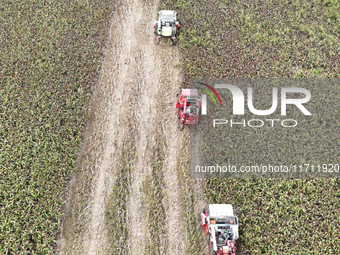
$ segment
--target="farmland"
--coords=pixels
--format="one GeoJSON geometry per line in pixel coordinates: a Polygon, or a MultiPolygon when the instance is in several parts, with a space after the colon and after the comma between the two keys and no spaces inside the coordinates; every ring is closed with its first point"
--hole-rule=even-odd
{"type": "Polygon", "coordinates": [[[62,210],[62,196],[75,165],[76,155],[88,117],[88,107],[93,87],[98,76],[103,47],[106,40],[110,16],[114,6],[112,1],[1,1],[0,6],[1,21],[0,26],[0,133],[0,254],[52,254],[53,248],[62,210]]]}
{"type": "MultiPolygon", "coordinates": [[[[102,0],[58,1],[33,1],[1,1],[0,6],[0,243],[0,254],[82,254],[86,253],[141,254],[205,254],[207,246],[200,228],[198,214],[206,203],[232,203],[240,220],[240,238],[237,245],[251,254],[339,254],[340,188],[339,179],[217,179],[199,181],[190,178],[187,142],[191,139],[189,130],[178,133],[173,103],[179,87],[188,87],[191,78],[284,78],[339,78],[339,61],[340,5],[338,0],[311,1],[189,0],[149,1],[128,0],[124,2],[102,0]],[[153,44],[152,24],[155,13],[161,9],[175,9],[182,25],[178,46],[170,47],[164,41],[157,47],[153,44]]],[[[312,110],[328,122],[303,122],[313,124],[313,132],[307,129],[296,129],[293,135],[312,147],[295,146],[299,162],[323,160],[339,161],[339,121],[329,121],[339,116],[339,109],[336,104],[326,110],[313,101],[312,110]]],[[[241,156],[251,162],[263,162],[270,147],[258,137],[270,135],[278,143],[282,137],[289,141],[291,133],[286,132],[271,134],[266,129],[255,134],[248,131],[235,130],[226,138],[207,135],[204,140],[208,146],[217,140],[228,139],[236,146],[227,148],[219,148],[230,160],[242,162],[241,156]],[[261,142],[262,152],[252,146],[261,142]]],[[[291,145],[282,142],[272,153],[274,162],[286,163],[291,145]]],[[[329,86],[323,90],[321,103],[338,102],[339,88],[329,86]],[[325,97],[325,91],[332,91],[333,97],[325,97]]],[[[207,161],[217,160],[214,154],[207,161]]]]}
{"type": "MultiPolygon", "coordinates": [[[[340,6],[338,1],[214,1],[169,1],[163,4],[168,8],[176,5],[183,27],[179,47],[182,54],[182,64],[185,71],[185,86],[189,85],[191,78],[266,78],[270,77],[311,78],[339,78],[339,60],[340,6]]],[[[339,179],[209,179],[205,183],[206,197],[209,203],[233,203],[241,221],[239,245],[245,246],[251,254],[304,254],[339,253],[340,243],[336,236],[339,231],[340,202],[339,179]]],[[[222,153],[209,153],[209,162],[216,162],[221,154],[232,162],[262,163],[268,161],[279,163],[292,158],[299,162],[324,160],[339,161],[338,145],[339,141],[338,107],[329,106],[320,108],[321,104],[332,102],[338,105],[339,88],[330,85],[322,90],[319,103],[312,102],[313,112],[324,121],[317,122],[311,119],[303,121],[306,126],[295,130],[293,135],[301,144],[289,144],[292,133],[281,129],[277,132],[267,130],[231,129],[225,128],[219,137],[208,132],[204,139],[208,147],[214,144],[230,145],[213,149],[222,153]],[[297,155],[292,155],[291,146],[297,155]]],[[[318,94],[318,88],[314,87],[312,94],[318,94]]],[[[231,115],[230,110],[221,116],[231,115]]],[[[222,98],[230,100],[230,95],[222,98]]]]}
{"type": "Polygon", "coordinates": [[[177,9],[181,18],[184,28],[181,34],[181,42],[179,46],[182,53],[183,66],[186,70],[187,79],[194,77],[211,77],[215,78],[226,77],[253,77],[339,77],[339,35],[340,31],[339,18],[339,2],[334,0],[320,1],[251,1],[215,0],[207,2],[203,1],[167,1],[164,6],[177,9]]]}
{"type": "Polygon", "coordinates": [[[64,216],[58,250],[61,254],[204,254],[207,247],[203,245],[200,225],[197,224],[197,214],[204,205],[202,188],[189,178],[189,173],[186,168],[188,157],[182,157],[178,155],[188,155],[188,148],[184,142],[188,140],[189,130],[181,133],[177,132],[177,119],[174,110],[173,100],[181,83],[181,73],[177,47],[170,47],[166,39],[156,46],[152,25],[158,8],[157,1],[128,0],[117,4],[111,27],[100,79],[94,95],[95,106],[90,127],[82,146],[80,168],[71,182],[70,193],[64,216]]]}

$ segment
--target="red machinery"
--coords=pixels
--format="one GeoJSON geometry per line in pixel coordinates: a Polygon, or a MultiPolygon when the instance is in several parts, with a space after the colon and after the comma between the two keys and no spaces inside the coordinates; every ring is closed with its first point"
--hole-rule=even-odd
{"type": "Polygon", "coordinates": [[[236,255],[236,241],[239,235],[238,232],[238,218],[234,215],[232,205],[228,204],[209,204],[209,210],[203,210],[200,215],[201,217],[201,225],[204,229],[205,235],[209,237],[209,244],[212,255],[236,255]]]}
{"type": "Polygon", "coordinates": [[[201,98],[199,94],[197,89],[182,89],[180,95],[176,94],[178,98],[176,104],[177,112],[181,131],[187,125],[196,125],[199,121],[199,111],[201,104],[201,98]]]}

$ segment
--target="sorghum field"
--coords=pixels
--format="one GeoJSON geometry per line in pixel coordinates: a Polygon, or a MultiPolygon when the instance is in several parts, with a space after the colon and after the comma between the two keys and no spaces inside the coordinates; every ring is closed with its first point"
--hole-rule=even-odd
{"type": "MultiPolygon", "coordinates": [[[[339,1],[328,0],[324,1],[258,1],[217,0],[209,1],[199,0],[197,1],[164,1],[164,8],[176,8],[182,24],[179,47],[182,54],[182,62],[186,76],[185,87],[189,84],[190,78],[234,78],[238,77],[251,78],[263,77],[318,78],[332,77],[339,78],[339,64],[340,6],[339,1]]],[[[240,234],[239,245],[244,246],[252,254],[338,254],[340,250],[340,242],[338,237],[340,218],[340,179],[213,179],[206,181],[206,195],[209,203],[232,203],[240,219],[240,234]]],[[[324,120],[334,119],[328,126],[323,122],[306,134],[294,133],[302,142],[310,141],[314,131],[316,138],[311,149],[307,143],[304,150],[298,150],[299,161],[316,159],[312,156],[326,160],[339,160],[339,138],[337,119],[338,107],[327,112],[322,112],[324,120]],[[327,151],[327,147],[318,148],[316,143],[321,142],[319,146],[328,143],[322,136],[323,132],[332,141],[331,151],[327,151]],[[325,155],[316,154],[324,150],[325,155]]],[[[258,135],[251,134],[246,138],[233,130],[228,139],[234,142],[234,148],[227,148],[227,152],[234,158],[244,155],[246,161],[253,151],[256,155],[262,154],[255,149],[259,139],[258,135]],[[237,151],[240,145],[242,152],[237,151]]],[[[331,100],[335,101],[339,96],[339,88],[326,88],[333,92],[331,100]]],[[[285,139],[282,139],[283,147],[288,148],[288,144],[284,144],[285,139]]],[[[328,98],[323,98],[324,103],[328,98]]]]}
{"type": "MultiPolygon", "coordinates": [[[[108,35],[109,22],[115,1],[99,0],[59,1],[53,0],[9,1],[0,1],[0,225],[0,254],[53,254],[57,230],[61,219],[62,205],[65,188],[76,166],[76,156],[89,115],[89,102],[100,71],[103,48],[108,35]]],[[[242,0],[161,0],[158,9],[175,9],[182,24],[179,46],[184,74],[184,86],[188,86],[191,78],[209,77],[218,78],[252,77],[339,78],[339,49],[340,5],[338,0],[309,1],[279,0],[258,1],[242,0]]],[[[240,238],[237,243],[252,254],[339,254],[340,184],[338,179],[215,179],[204,182],[208,203],[233,203],[240,220],[240,238]]],[[[145,178],[145,200],[150,208],[163,204],[161,168],[165,151],[160,147],[154,146],[151,179],[145,178]],[[159,179],[149,187],[154,174],[159,179]]],[[[194,208],[195,200],[184,194],[187,224],[184,229],[188,254],[199,254],[199,243],[195,228],[199,228],[198,212],[194,208]]],[[[327,159],[339,159],[337,148],[339,139],[337,132],[333,132],[331,136],[333,153],[327,152],[327,159]]],[[[126,218],[122,217],[112,223],[110,227],[121,226],[124,230],[123,237],[127,239],[128,233],[125,224],[126,218]]],[[[126,204],[127,198],[114,193],[113,198],[124,199],[112,203],[112,212],[116,213],[117,206],[126,204]]],[[[301,163],[306,155],[313,160],[313,152],[307,146],[305,151],[301,151],[301,163]]],[[[160,212],[152,214],[155,219],[164,219],[163,206],[160,212]]],[[[152,254],[153,243],[147,243],[145,252],[152,254]]],[[[117,185],[116,190],[123,188],[126,193],[130,192],[128,187],[117,185]]],[[[133,173],[128,165],[120,169],[125,171],[133,173]]],[[[338,108],[325,117],[336,115],[338,108]]],[[[149,225],[152,231],[161,227],[149,225]]],[[[128,154],[135,146],[127,146],[128,154]]],[[[229,152],[236,156],[236,151],[229,148],[229,152]]],[[[132,161],[127,153],[125,161],[132,161]]],[[[320,129],[330,128],[320,124],[320,129]]],[[[321,135],[324,130],[314,130],[321,135]]],[[[338,88],[333,88],[336,97],[338,88]]],[[[336,131],[336,123],[331,127],[336,131]]]]}
{"type": "Polygon", "coordinates": [[[97,1],[41,1],[34,0],[30,1],[0,1],[0,180],[0,254],[53,254],[53,247],[60,217],[62,196],[75,164],[75,156],[82,137],[82,131],[87,120],[89,100],[100,69],[100,61],[107,34],[110,16],[114,7],[114,1],[101,0],[97,1]]]}

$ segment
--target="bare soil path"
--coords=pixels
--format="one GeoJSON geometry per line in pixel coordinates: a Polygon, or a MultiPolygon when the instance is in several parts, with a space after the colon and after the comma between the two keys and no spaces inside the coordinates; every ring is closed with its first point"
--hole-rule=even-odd
{"type": "MultiPolygon", "coordinates": [[[[176,94],[179,90],[181,79],[179,53],[176,46],[169,46],[167,41],[163,40],[159,46],[154,43],[153,25],[157,11],[158,1],[127,0],[117,2],[100,77],[93,99],[92,119],[78,161],[78,172],[71,182],[69,196],[66,202],[65,211],[57,253],[66,254],[187,254],[190,243],[184,215],[187,195],[183,195],[183,185],[193,185],[191,191],[201,193],[197,181],[184,182],[182,174],[186,165],[180,164],[180,158],[189,154],[182,146],[188,138],[189,129],[184,132],[178,131],[174,103],[176,94]],[[123,192],[125,203],[119,203],[112,198],[118,192],[123,192]],[[125,225],[122,229],[111,229],[110,226],[119,226],[118,221],[125,225]],[[116,216],[107,208],[115,208],[116,216]],[[126,178],[120,182],[120,178],[126,174],[126,178]],[[112,231],[116,231],[112,239],[112,231]],[[123,185],[129,188],[124,190],[123,185]]],[[[204,203],[201,194],[194,209],[199,213],[199,209],[204,203]]],[[[193,245],[205,247],[205,243],[197,243],[193,245]]],[[[185,178],[190,178],[189,172],[185,178]]]]}

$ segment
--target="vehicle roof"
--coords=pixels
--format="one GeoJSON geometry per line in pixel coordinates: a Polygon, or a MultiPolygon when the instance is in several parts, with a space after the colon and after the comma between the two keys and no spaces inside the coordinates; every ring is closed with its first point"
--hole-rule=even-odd
{"type": "Polygon", "coordinates": [[[172,10],[162,10],[158,13],[161,15],[168,16],[174,16],[175,14],[176,13],[172,10]]]}
{"type": "Polygon", "coordinates": [[[233,209],[232,205],[230,204],[210,204],[209,207],[209,216],[212,217],[217,217],[230,216],[234,216],[233,209]]]}
{"type": "Polygon", "coordinates": [[[181,92],[181,96],[199,96],[198,91],[197,89],[182,89],[181,92]]]}

